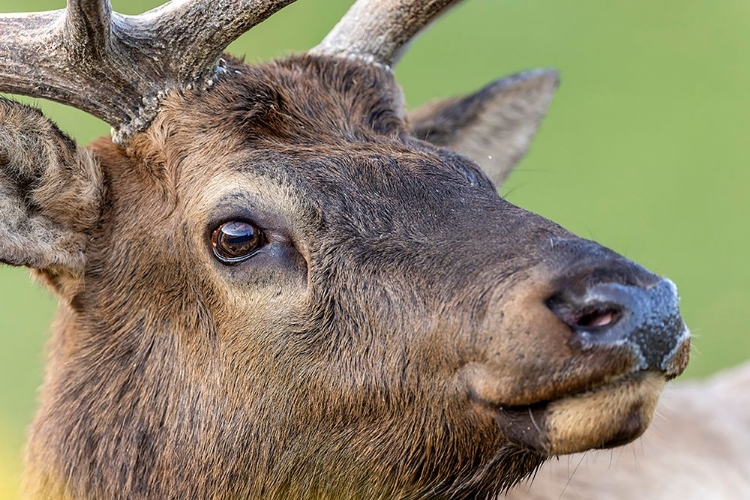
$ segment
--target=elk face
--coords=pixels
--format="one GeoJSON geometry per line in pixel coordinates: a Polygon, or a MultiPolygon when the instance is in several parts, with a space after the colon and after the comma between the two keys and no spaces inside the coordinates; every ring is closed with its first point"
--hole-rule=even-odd
{"type": "MultiPolygon", "coordinates": [[[[185,392],[201,403],[180,408],[211,428],[212,442],[238,462],[202,465],[256,474],[308,491],[355,491],[362,485],[413,493],[435,488],[468,494],[500,490],[532,470],[546,456],[620,444],[638,436],[648,424],[663,382],[684,369],[686,341],[672,285],[626,260],[500,198],[494,185],[472,160],[413,137],[399,115],[398,88],[387,73],[363,65],[318,58],[299,58],[259,68],[229,66],[229,76],[207,92],[187,92],[170,97],[151,129],[134,138],[126,153],[102,142],[96,147],[110,182],[106,231],[88,266],[117,274],[118,294],[105,275],[94,275],[78,302],[91,308],[79,314],[111,323],[116,310],[130,317],[147,310],[142,330],[164,332],[174,339],[156,348],[147,334],[153,363],[173,365],[204,380],[197,386],[183,380],[185,392]]],[[[144,367],[119,380],[127,390],[144,367]]],[[[171,399],[162,394],[148,404],[162,407],[171,399]]],[[[535,84],[550,86],[544,73],[535,84]]]]}
{"type": "MultiPolygon", "coordinates": [[[[62,315],[29,452],[39,490],[82,496],[289,497],[481,497],[496,494],[532,472],[546,457],[628,442],[645,430],[664,382],[682,372],[687,361],[688,335],[678,313],[675,286],[616,254],[502,200],[490,178],[503,178],[530,140],[554,87],[554,76],[542,72],[498,83],[464,100],[441,103],[405,117],[400,91],[386,67],[404,39],[399,32],[385,62],[379,48],[370,54],[380,66],[337,55],[350,41],[337,41],[364,3],[311,55],[254,68],[226,61],[211,88],[187,88],[167,94],[150,126],[118,146],[102,139],[91,148],[98,165],[27,109],[27,122],[12,121],[19,107],[8,104],[0,123],[6,123],[5,167],[3,207],[16,218],[0,229],[16,239],[0,247],[2,260],[36,267],[63,298],[62,315]],[[30,136],[47,145],[34,164],[62,164],[61,175],[49,176],[24,166],[17,143],[30,136]],[[484,171],[472,160],[447,148],[475,155],[489,145],[496,160],[484,171]],[[19,233],[18,228],[38,219],[58,232],[19,233]],[[56,192],[79,201],[74,212],[50,194],[56,192]],[[23,245],[37,237],[47,245],[23,245]],[[496,128],[503,140],[491,142],[496,128]]],[[[375,11],[390,2],[372,2],[375,11]]]]}

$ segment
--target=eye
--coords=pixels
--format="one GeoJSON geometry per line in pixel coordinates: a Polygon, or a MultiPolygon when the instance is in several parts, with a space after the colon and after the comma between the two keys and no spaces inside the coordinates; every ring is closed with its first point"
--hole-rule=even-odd
{"type": "Polygon", "coordinates": [[[230,221],[222,224],[213,231],[212,238],[212,245],[215,256],[222,262],[226,264],[231,264],[243,261],[251,257],[265,244],[266,240],[263,233],[259,228],[248,222],[242,221],[230,221]]]}

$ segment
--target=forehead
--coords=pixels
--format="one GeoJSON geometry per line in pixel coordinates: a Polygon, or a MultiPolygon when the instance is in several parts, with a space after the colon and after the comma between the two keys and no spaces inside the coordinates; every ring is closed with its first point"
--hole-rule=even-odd
{"type": "Polygon", "coordinates": [[[180,176],[179,184],[187,197],[196,192],[195,187],[201,185],[199,203],[205,205],[248,203],[258,206],[265,205],[280,212],[302,215],[307,219],[316,218],[330,219],[338,217],[369,219],[388,216],[401,217],[404,211],[423,210],[455,213],[456,205],[487,198],[491,201],[499,199],[492,185],[473,163],[455,154],[437,149],[415,140],[385,141],[312,146],[280,147],[272,149],[241,148],[233,152],[223,151],[220,156],[221,165],[212,164],[215,174],[207,177],[203,166],[204,154],[187,157],[180,176]]]}
{"type": "Polygon", "coordinates": [[[335,200],[352,206],[371,205],[386,199],[392,203],[428,197],[437,190],[444,206],[448,190],[465,186],[483,187],[494,194],[494,187],[470,160],[415,139],[409,135],[404,121],[400,90],[389,73],[367,65],[304,56],[257,67],[229,64],[229,74],[210,89],[185,92],[167,101],[161,120],[169,129],[164,135],[168,143],[159,148],[177,160],[184,185],[193,186],[209,172],[217,188],[213,192],[224,191],[240,178],[261,187],[265,193],[279,192],[279,198],[288,199],[304,191],[305,204],[316,203],[321,209],[335,200]],[[357,193],[356,203],[345,193],[357,193]]]}
{"type": "Polygon", "coordinates": [[[249,66],[233,61],[228,64],[226,73],[218,78],[215,84],[207,89],[192,89],[175,94],[164,102],[161,114],[168,117],[170,123],[184,135],[231,135],[249,145],[266,146],[269,140],[277,144],[318,145],[324,135],[327,142],[361,140],[377,136],[397,134],[404,129],[402,93],[391,74],[385,70],[360,63],[304,55],[257,66],[249,66]]]}

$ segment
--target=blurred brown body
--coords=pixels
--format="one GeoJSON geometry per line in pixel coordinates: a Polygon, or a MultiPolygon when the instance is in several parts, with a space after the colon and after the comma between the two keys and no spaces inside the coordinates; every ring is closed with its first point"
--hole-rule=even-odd
{"type": "MultiPolygon", "coordinates": [[[[116,144],[106,137],[83,151],[34,109],[0,100],[0,261],[31,267],[61,300],[38,413],[29,438],[26,488],[29,495],[44,498],[481,498],[496,496],[533,472],[549,456],[625,444],[647,428],[664,382],[681,373],[687,362],[690,337],[679,315],[675,286],[616,254],[500,199],[496,188],[528,146],[557,83],[549,71],[530,72],[496,82],[470,97],[434,104],[408,116],[390,68],[407,39],[451,2],[363,2],[311,53],[254,67],[224,58],[206,70],[190,69],[190,80],[160,93],[155,105],[123,111],[99,89],[83,104],[62,90],[53,97],[96,112],[116,126],[116,144]]],[[[104,38],[140,30],[153,16],[131,23],[90,2],[72,2],[66,16],[70,29],[49,36],[104,38]]],[[[21,92],[47,96],[48,87],[23,84],[21,92]]],[[[0,19],[8,32],[18,25],[16,18],[0,19]]],[[[90,77],[91,63],[74,66],[90,77]]],[[[40,13],[34,24],[55,16],[40,13]]],[[[1,77],[0,90],[14,88],[1,77]]]]}

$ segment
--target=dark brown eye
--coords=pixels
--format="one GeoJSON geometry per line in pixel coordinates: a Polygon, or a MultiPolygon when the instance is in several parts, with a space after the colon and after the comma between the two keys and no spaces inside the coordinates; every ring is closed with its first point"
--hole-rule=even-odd
{"type": "Polygon", "coordinates": [[[235,263],[240,262],[254,255],[265,243],[265,238],[263,232],[255,226],[245,221],[230,221],[222,224],[213,231],[212,238],[212,244],[214,253],[218,259],[224,263],[235,263]]]}

